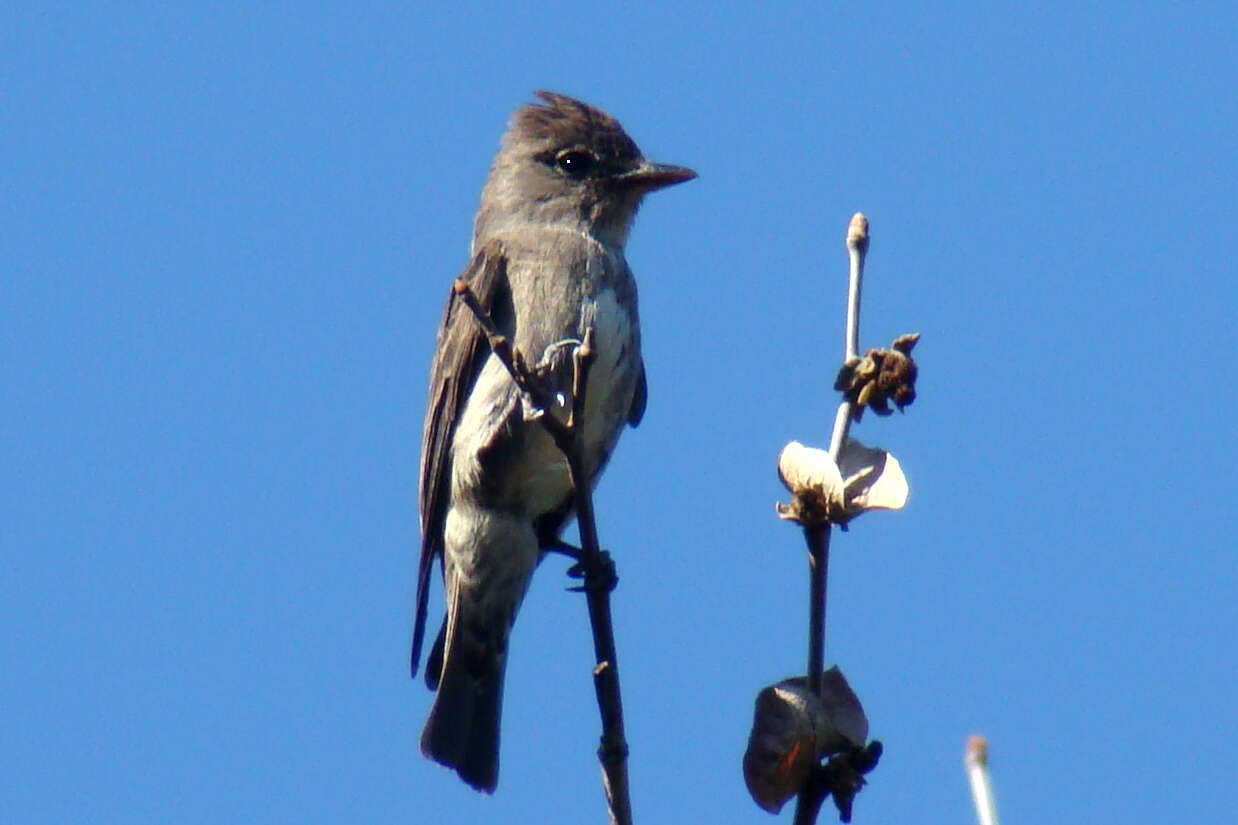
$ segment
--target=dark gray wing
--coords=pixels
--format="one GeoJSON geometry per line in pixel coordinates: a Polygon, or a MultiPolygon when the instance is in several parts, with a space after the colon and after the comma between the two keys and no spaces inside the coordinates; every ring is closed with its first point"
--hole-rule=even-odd
{"type": "Polygon", "coordinates": [[[648,392],[645,366],[642,358],[638,381],[631,406],[628,413],[627,422],[634,428],[638,426],[642,419],[646,409],[648,392]]]}
{"type": "MultiPolygon", "coordinates": [[[[432,367],[422,445],[420,472],[420,518],[422,541],[417,584],[416,612],[410,662],[412,674],[416,676],[426,627],[429,581],[434,562],[443,553],[443,531],[450,497],[451,461],[450,449],[456,424],[471,389],[490,351],[486,338],[471,311],[453,290],[449,296],[438,332],[432,367]]],[[[500,243],[493,241],[479,250],[460,278],[467,282],[482,306],[503,326],[501,315],[510,314],[510,291],[507,279],[507,261],[500,243]]]]}

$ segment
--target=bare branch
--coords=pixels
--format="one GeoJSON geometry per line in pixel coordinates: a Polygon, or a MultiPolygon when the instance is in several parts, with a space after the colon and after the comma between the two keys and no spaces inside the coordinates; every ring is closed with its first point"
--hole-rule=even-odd
{"type": "Polygon", "coordinates": [[[596,351],[594,345],[594,331],[591,325],[585,332],[582,342],[573,352],[573,362],[574,366],[571,411],[569,419],[569,427],[575,427],[577,422],[583,419],[584,404],[588,375],[593,362],[596,358],[596,351]]]}
{"type": "Polygon", "coordinates": [[[580,435],[584,414],[589,372],[596,355],[593,328],[589,327],[573,352],[573,381],[566,422],[550,412],[558,405],[553,391],[527,364],[519,351],[512,347],[466,282],[458,278],[453,288],[470,310],[487,337],[491,350],[499,358],[520,390],[527,394],[542,412],[538,419],[567,460],[581,545],[577,550],[558,540],[547,549],[573,556],[577,562],[569,573],[582,577],[594,642],[596,663],[593,676],[603,730],[598,750],[611,825],[632,825],[632,818],[627,767],[628,747],[625,736],[617,659],[610,605],[610,594],[618,582],[612,559],[599,545],[590,484],[582,454],[580,435]]]}
{"type": "MultiPolygon", "coordinates": [[[[810,688],[816,696],[821,694],[824,659],[829,552],[831,527],[829,523],[804,524],[804,535],[809,550],[810,570],[810,602],[808,665],[807,674],[810,688]]],[[[868,247],[868,220],[862,213],[855,213],[850,222],[846,239],[850,261],[845,357],[848,362],[857,357],[858,347],[860,300],[864,260],[868,247]]],[[[794,825],[811,825],[815,823],[821,806],[829,791],[822,782],[810,781],[798,797],[794,825]]],[[[848,433],[852,404],[844,399],[837,412],[829,451],[831,459],[837,460],[848,433]]]]}
{"type": "MultiPolygon", "coordinates": [[[[861,287],[865,259],[869,244],[868,219],[861,213],[857,213],[852,217],[847,234],[847,244],[850,260],[850,266],[844,364],[849,363],[858,357],[859,322],[861,287]]],[[[837,459],[847,435],[852,414],[851,403],[844,400],[837,412],[829,450],[832,457],[837,459]]]]}

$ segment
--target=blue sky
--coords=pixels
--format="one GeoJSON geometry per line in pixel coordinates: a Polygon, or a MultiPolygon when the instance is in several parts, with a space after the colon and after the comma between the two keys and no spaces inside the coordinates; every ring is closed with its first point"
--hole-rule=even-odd
{"type": "Polygon", "coordinates": [[[968,733],[986,734],[1004,822],[1224,821],[1235,809],[1235,438],[1238,14],[1229,3],[1037,4],[1025,10],[984,4],[588,5],[550,1],[524,11],[482,4],[215,5],[9,4],[0,15],[0,614],[1,821],[18,823],[603,822],[586,611],[555,558],[542,565],[517,625],[508,675],[499,792],[483,798],[419,755],[416,741],[432,696],[406,673],[417,547],[416,466],[431,345],[446,289],[465,261],[476,198],[509,113],[540,87],[571,93],[615,113],[651,158],[694,166],[701,178],[648,199],[627,255],[639,279],[651,401],[642,427],[626,434],[597,493],[601,532],[622,577],[615,601],[637,822],[765,822],[744,789],[739,767],[757,690],[804,668],[806,574],[800,533],[774,516],[776,453],[789,439],[825,444],[837,399],[829,387],[841,355],[847,218],[862,209],[873,223],[861,345],[919,330],[920,397],[906,416],[866,420],[853,434],[894,451],[913,486],[905,511],[866,516],[833,543],[827,649],[860,696],[887,754],[856,803],[856,822],[965,823],[972,817],[961,757],[968,733]]]}

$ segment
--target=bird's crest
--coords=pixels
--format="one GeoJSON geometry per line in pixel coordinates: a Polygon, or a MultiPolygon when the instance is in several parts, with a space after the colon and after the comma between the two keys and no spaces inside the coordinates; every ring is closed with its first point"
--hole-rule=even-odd
{"type": "Polygon", "coordinates": [[[600,109],[568,96],[548,91],[538,91],[534,94],[543,100],[544,104],[530,104],[520,107],[513,116],[509,136],[519,135],[521,140],[533,139],[544,143],[548,149],[575,145],[588,146],[602,162],[609,161],[619,167],[631,164],[642,156],[640,151],[615,118],[600,109]]]}

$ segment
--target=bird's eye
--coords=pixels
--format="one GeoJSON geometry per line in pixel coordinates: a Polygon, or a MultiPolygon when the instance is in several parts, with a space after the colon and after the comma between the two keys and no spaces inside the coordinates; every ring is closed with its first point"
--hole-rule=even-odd
{"type": "Polygon", "coordinates": [[[594,167],[596,161],[588,152],[578,149],[564,150],[556,156],[555,163],[562,172],[575,179],[582,179],[590,174],[594,167]]]}

